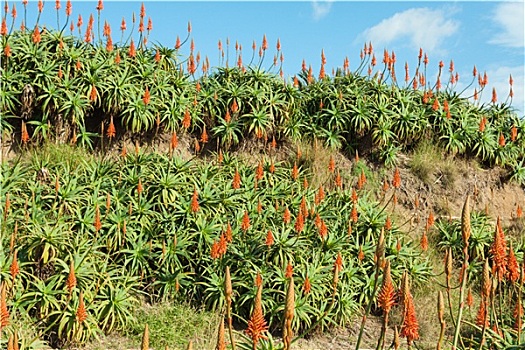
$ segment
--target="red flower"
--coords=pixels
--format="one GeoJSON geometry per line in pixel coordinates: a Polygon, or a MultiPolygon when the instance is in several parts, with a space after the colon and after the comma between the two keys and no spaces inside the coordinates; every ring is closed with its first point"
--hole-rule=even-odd
{"type": "Polygon", "coordinates": [[[194,214],[195,213],[200,209],[198,201],[198,193],[196,187],[192,196],[191,205],[191,210],[194,214]]]}
{"type": "Polygon", "coordinates": [[[73,260],[71,260],[70,264],[68,277],[66,281],[66,286],[70,295],[77,284],[77,280],[76,278],[74,264],[73,260]]]}
{"type": "Polygon", "coordinates": [[[83,293],[81,290],[79,299],[79,304],[76,312],[76,316],[79,323],[83,323],[87,318],[87,313],[84,302],[83,293]]]}
{"type": "Polygon", "coordinates": [[[261,162],[260,161],[256,170],[256,178],[257,180],[261,180],[263,177],[264,173],[263,166],[261,162]]]}
{"type": "Polygon", "coordinates": [[[351,215],[351,219],[353,223],[357,223],[358,219],[358,214],[357,207],[355,204],[352,209],[351,215]]]}
{"type": "Polygon", "coordinates": [[[294,227],[297,233],[303,232],[302,231],[304,227],[304,217],[302,211],[303,210],[299,210],[294,227]]]}
{"type": "Polygon", "coordinates": [[[113,121],[113,116],[112,118],[111,116],[110,121],[107,131],[107,137],[111,138],[116,136],[116,130],[113,121]]]}
{"type": "Polygon", "coordinates": [[[10,57],[11,55],[11,48],[9,44],[10,43],[6,43],[4,50],[4,54],[6,57],[10,57]]]}
{"type": "Polygon", "coordinates": [[[500,218],[498,216],[494,238],[491,248],[493,263],[493,273],[497,273],[499,282],[506,275],[507,269],[507,248],[505,236],[503,230],[501,226],[500,218]]]}
{"type": "Polygon", "coordinates": [[[135,45],[133,39],[131,39],[131,41],[128,54],[129,54],[129,56],[133,58],[136,57],[136,50],[135,45]]]}
{"type": "Polygon", "coordinates": [[[511,129],[511,141],[513,142],[517,139],[517,135],[518,131],[516,126],[514,124],[511,129]]]}
{"type": "Polygon", "coordinates": [[[392,307],[395,303],[396,297],[396,291],[394,287],[392,282],[391,275],[390,263],[388,260],[384,270],[382,286],[379,292],[377,300],[380,307],[385,313],[389,313],[392,307]]]}
{"type": "Polygon", "coordinates": [[[480,305],[477,313],[476,320],[476,325],[487,328],[489,325],[487,314],[486,306],[486,302],[484,298],[482,298],[480,302],[480,305]]]}
{"type": "Polygon", "coordinates": [[[206,131],[206,128],[205,125],[201,134],[200,142],[205,143],[209,142],[208,141],[208,135],[206,131]]]}
{"type": "Polygon", "coordinates": [[[94,84],[93,84],[91,89],[90,96],[90,101],[92,102],[96,101],[97,95],[97,90],[94,84]]]}
{"type": "Polygon", "coordinates": [[[237,169],[236,168],[235,173],[233,178],[232,185],[233,189],[239,189],[240,187],[241,182],[241,178],[239,173],[237,169]]]}
{"type": "Polygon", "coordinates": [[[250,224],[250,219],[247,211],[245,211],[242,219],[241,228],[243,231],[247,231],[251,225],[250,224]]]}
{"type": "Polygon", "coordinates": [[[401,337],[406,337],[409,345],[415,340],[419,339],[419,327],[418,322],[416,316],[414,305],[413,298],[409,290],[407,290],[405,294],[404,321],[401,330],[401,337]]]}
{"type": "Polygon", "coordinates": [[[97,233],[101,228],[102,226],[100,216],[100,211],[97,203],[95,210],[94,228],[97,233]]]}
{"type": "Polygon", "coordinates": [[[69,17],[72,13],[72,5],[71,0],[67,0],[66,5],[66,7],[65,12],[67,17],[69,17]]]}
{"type": "Polygon", "coordinates": [[[146,89],[144,93],[143,99],[142,99],[145,105],[148,105],[150,102],[150,92],[148,87],[146,85],[146,89]]]}
{"type": "Polygon", "coordinates": [[[6,36],[8,32],[6,21],[6,20],[5,16],[2,20],[2,21],[0,29],[0,35],[2,36],[6,36]]]}
{"type": "Polygon", "coordinates": [[[294,161],[294,165],[293,167],[291,176],[293,180],[296,180],[298,176],[299,172],[298,171],[297,163],[295,162],[294,161]]]}
{"type": "Polygon", "coordinates": [[[40,31],[38,27],[39,26],[35,26],[35,28],[32,35],[32,39],[33,43],[37,44],[41,42],[41,38],[40,31]]]}
{"type": "Polygon", "coordinates": [[[20,271],[17,258],[17,250],[15,250],[13,255],[13,259],[10,268],[10,272],[13,282],[20,271]]]}
{"type": "Polygon", "coordinates": [[[392,186],[397,189],[398,188],[399,188],[401,184],[401,180],[400,173],[398,168],[396,168],[394,174],[392,182],[392,186]]]}
{"type": "Polygon", "coordinates": [[[519,266],[511,244],[509,251],[509,253],[507,259],[507,263],[508,267],[507,272],[507,277],[510,281],[514,282],[518,281],[518,280],[520,276],[519,266]]]}
{"type": "Polygon", "coordinates": [[[268,246],[272,246],[274,243],[274,239],[273,234],[271,230],[268,230],[266,237],[265,244],[268,246]]]}
{"type": "Polygon", "coordinates": [[[428,247],[428,240],[427,233],[428,232],[424,231],[422,236],[420,244],[421,244],[421,248],[423,251],[427,251],[428,247]]]}
{"type": "Polygon", "coordinates": [[[289,261],[286,267],[285,274],[285,278],[291,278],[293,275],[293,267],[289,261]]]}
{"type": "Polygon", "coordinates": [[[506,144],[504,135],[501,133],[499,137],[499,138],[498,142],[499,146],[504,147],[505,145],[506,144]]]}
{"type": "Polygon", "coordinates": [[[190,126],[191,122],[191,118],[189,110],[186,109],[185,112],[184,117],[182,122],[182,126],[186,129],[188,129],[190,126]]]}
{"type": "Polygon", "coordinates": [[[307,275],[306,277],[303,284],[303,290],[304,294],[309,294],[311,290],[311,283],[307,275]]]}

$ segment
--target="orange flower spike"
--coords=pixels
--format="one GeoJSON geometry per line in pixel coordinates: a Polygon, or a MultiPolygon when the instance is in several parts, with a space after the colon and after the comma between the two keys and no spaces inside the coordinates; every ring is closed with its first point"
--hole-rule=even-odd
{"type": "Polygon", "coordinates": [[[421,247],[422,251],[427,251],[428,249],[428,242],[427,231],[424,231],[420,242],[421,247]]]}
{"type": "Polygon", "coordinates": [[[319,229],[319,234],[323,240],[328,234],[328,229],[326,224],[324,220],[320,220],[319,229]]]}
{"type": "Polygon", "coordinates": [[[361,262],[365,259],[365,255],[363,249],[362,250],[362,246],[361,244],[359,249],[357,259],[358,257],[359,262],[361,262]]]}
{"type": "Polygon", "coordinates": [[[83,295],[83,291],[80,292],[79,300],[79,304],[76,313],[76,317],[79,323],[83,323],[87,318],[87,312],[85,306],[83,295]]]}
{"type": "Polygon", "coordinates": [[[8,30],[5,16],[2,20],[0,31],[0,35],[2,36],[6,36],[8,34],[8,30]]]}
{"type": "Polygon", "coordinates": [[[519,265],[518,263],[511,243],[510,247],[509,252],[507,259],[507,263],[508,267],[507,272],[507,278],[512,282],[517,282],[520,276],[519,265]]]}
{"type": "Polygon", "coordinates": [[[438,110],[440,106],[437,98],[435,98],[434,101],[432,108],[435,112],[436,111],[438,110]]]}
{"type": "Polygon", "coordinates": [[[492,97],[491,101],[492,103],[496,103],[497,101],[497,95],[496,90],[497,89],[493,88],[492,93],[492,97]]]}
{"type": "Polygon", "coordinates": [[[250,227],[250,219],[247,211],[245,211],[243,216],[241,225],[241,229],[246,232],[250,227]]]}
{"type": "Polygon", "coordinates": [[[500,282],[505,275],[507,271],[507,248],[505,236],[502,228],[500,218],[498,217],[495,231],[493,243],[491,247],[492,258],[493,262],[493,273],[497,273],[498,279],[500,282]]]}
{"type": "Polygon", "coordinates": [[[95,102],[97,97],[97,90],[94,84],[93,84],[90,91],[90,100],[91,102],[95,102]]]}
{"type": "Polygon", "coordinates": [[[198,200],[198,193],[197,188],[195,188],[192,197],[190,209],[194,213],[198,212],[200,208],[198,200]]]}
{"type": "Polygon", "coordinates": [[[66,281],[66,286],[68,290],[69,295],[71,295],[73,290],[76,286],[77,285],[77,281],[76,277],[74,263],[72,259],[70,263],[68,277],[66,281]]]}
{"type": "Polygon", "coordinates": [[[98,204],[97,204],[95,208],[95,215],[94,224],[95,232],[98,232],[101,228],[102,226],[100,216],[100,212],[98,204]]]}
{"type": "Polygon", "coordinates": [[[175,131],[173,131],[172,134],[170,142],[170,151],[172,151],[176,149],[178,144],[178,139],[177,135],[175,131]]]}
{"type": "Polygon", "coordinates": [[[263,36],[262,46],[261,47],[264,52],[268,47],[268,44],[265,33],[263,36]]]}
{"type": "Polygon", "coordinates": [[[501,133],[499,137],[498,143],[500,145],[498,146],[505,147],[506,143],[504,135],[501,133]]]}
{"type": "Polygon", "coordinates": [[[335,182],[336,187],[341,188],[342,188],[342,180],[339,170],[338,170],[336,175],[335,182]]]}
{"type": "Polygon", "coordinates": [[[340,252],[339,252],[334,263],[334,270],[338,272],[341,272],[343,267],[343,260],[340,252]]]}
{"type": "Polygon", "coordinates": [[[304,294],[309,294],[311,290],[311,283],[308,276],[307,275],[304,281],[302,289],[303,289],[304,294]]]}
{"type": "Polygon", "coordinates": [[[294,227],[297,233],[301,233],[303,231],[304,227],[304,217],[302,211],[303,210],[299,210],[294,227]]]}
{"type": "Polygon", "coordinates": [[[206,132],[206,128],[205,125],[201,134],[200,141],[200,142],[205,143],[207,143],[209,138],[208,137],[207,130],[206,132]]]}
{"type": "Polygon", "coordinates": [[[512,142],[516,141],[518,132],[517,128],[514,124],[511,128],[511,140],[512,142]]]}
{"type": "Polygon", "coordinates": [[[399,168],[396,167],[393,178],[392,182],[392,186],[397,189],[398,188],[400,187],[401,183],[401,179],[400,175],[399,168]]]}
{"type": "Polygon", "coordinates": [[[473,297],[472,292],[470,287],[468,290],[468,292],[466,302],[467,306],[472,307],[473,303],[473,297]]]}
{"type": "Polygon", "coordinates": [[[388,231],[392,229],[392,223],[390,217],[387,217],[387,218],[385,222],[384,229],[388,231]]]}
{"type": "Polygon", "coordinates": [[[12,262],[10,266],[10,274],[12,278],[13,282],[18,274],[19,274],[20,270],[17,257],[17,250],[15,250],[13,254],[13,258],[12,262]]]}
{"type": "Polygon", "coordinates": [[[333,173],[335,169],[335,161],[333,157],[334,156],[330,156],[329,165],[328,163],[328,168],[329,172],[333,173]]]}
{"type": "Polygon", "coordinates": [[[25,145],[30,139],[30,137],[28,132],[27,129],[26,123],[23,121],[22,120],[21,133],[21,140],[25,145]]]}
{"type": "MultiPolygon", "coordinates": [[[[141,179],[139,178],[137,186],[137,193],[140,195],[143,191],[143,187],[141,179]]],[[[136,149],[136,153],[138,154],[138,152],[136,149]]]]}
{"type": "Polygon", "coordinates": [[[131,41],[128,53],[130,57],[134,58],[135,56],[136,58],[136,50],[135,45],[133,39],[131,39],[131,41]]]}
{"type": "Polygon", "coordinates": [[[522,218],[523,214],[523,212],[522,208],[518,203],[516,210],[516,216],[518,219],[522,218]]]}
{"type": "Polygon", "coordinates": [[[293,275],[293,267],[289,261],[288,263],[285,270],[285,278],[291,278],[293,275]]]}
{"type": "Polygon", "coordinates": [[[401,330],[401,337],[406,337],[409,345],[415,340],[419,339],[419,325],[416,316],[414,305],[413,298],[407,286],[407,291],[404,291],[405,297],[404,320],[401,330]]]}
{"type": "Polygon", "coordinates": [[[480,327],[485,327],[485,328],[489,327],[488,317],[487,316],[486,303],[485,299],[482,298],[480,301],[480,305],[476,316],[476,324],[480,327]]]}
{"type": "Polygon", "coordinates": [[[232,113],[236,113],[239,110],[238,105],[235,99],[234,99],[232,103],[231,108],[232,113]]]}
{"type": "Polygon", "coordinates": [[[1,284],[0,285],[0,330],[8,325],[9,325],[9,312],[7,307],[7,303],[6,292],[7,286],[3,283],[1,284]]]}
{"type": "Polygon", "coordinates": [[[294,166],[292,170],[291,176],[293,180],[296,180],[298,177],[299,173],[297,165],[297,162],[294,162],[294,166]]]}
{"type": "Polygon", "coordinates": [[[229,243],[231,243],[233,238],[232,233],[232,228],[229,222],[227,225],[227,227],[225,233],[226,242],[229,243]]]}
{"type": "Polygon", "coordinates": [[[384,269],[382,286],[379,292],[377,300],[380,307],[385,313],[389,313],[391,309],[395,304],[396,296],[396,291],[392,282],[391,275],[390,261],[387,260],[384,269]]]}
{"type": "Polygon", "coordinates": [[[431,212],[430,210],[429,215],[427,219],[427,227],[429,228],[433,226],[435,221],[434,216],[432,210],[431,212]]]}
{"type": "Polygon", "coordinates": [[[514,327],[515,330],[521,330],[522,328],[523,320],[522,320],[524,312],[523,309],[522,302],[519,300],[517,300],[516,305],[514,309],[513,316],[515,320],[514,327]]]}
{"type": "Polygon", "coordinates": [[[284,224],[289,224],[291,220],[291,215],[289,210],[288,207],[285,207],[283,215],[283,220],[284,224]]]}
{"type": "Polygon", "coordinates": [[[11,52],[11,48],[9,44],[10,43],[7,43],[4,48],[4,55],[7,57],[11,57],[12,53],[11,52]]]}
{"type": "Polygon", "coordinates": [[[269,247],[273,245],[274,243],[274,239],[273,234],[271,230],[268,230],[268,231],[266,236],[265,245],[269,247]]]}
{"type": "Polygon", "coordinates": [[[188,129],[190,127],[191,123],[191,116],[189,110],[186,109],[184,115],[183,121],[182,122],[182,126],[186,129],[188,129]]]}
{"type": "Polygon", "coordinates": [[[35,28],[32,35],[32,39],[33,43],[37,44],[41,42],[41,38],[40,31],[38,26],[35,26],[35,28]]]}
{"type": "Polygon", "coordinates": [[[353,223],[357,223],[358,219],[358,213],[356,205],[354,205],[352,209],[351,215],[351,219],[353,223]]]}
{"type": "Polygon", "coordinates": [[[232,188],[235,189],[239,189],[240,187],[241,182],[241,178],[239,173],[237,169],[236,168],[234,175],[232,183],[232,188]]]}
{"type": "Polygon", "coordinates": [[[263,167],[262,162],[259,162],[258,166],[256,170],[256,178],[257,180],[261,180],[262,179],[264,175],[264,171],[263,167]]]}

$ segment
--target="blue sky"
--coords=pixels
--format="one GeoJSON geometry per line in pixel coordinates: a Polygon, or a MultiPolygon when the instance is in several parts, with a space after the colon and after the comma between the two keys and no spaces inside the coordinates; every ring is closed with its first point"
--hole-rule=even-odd
{"type": "MultiPolygon", "coordinates": [[[[413,75],[420,47],[429,55],[428,79],[432,80],[436,75],[439,61],[444,61],[446,73],[451,59],[461,78],[456,89],[461,90],[471,83],[474,64],[481,73],[487,72],[489,83],[483,94],[484,101],[490,100],[492,88],[496,88],[499,101],[504,101],[509,94],[509,75],[514,79],[514,105],[522,116],[524,112],[525,57],[524,52],[524,2],[482,1],[431,2],[427,1],[388,2],[326,1],[267,1],[263,2],[247,1],[191,1],[144,1],[147,17],[151,17],[153,25],[149,40],[173,48],[178,34],[182,39],[186,36],[188,20],[192,25],[191,37],[195,43],[195,49],[203,58],[208,56],[212,66],[219,64],[218,40],[222,41],[224,48],[228,38],[230,42],[230,66],[235,65],[235,43],[242,45],[244,64],[251,58],[253,39],[260,47],[263,35],[267,37],[269,48],[266,54],[266,68],[272,64],[276,41],[280,40],[284,57],[283,71],[286,76],[292,76],[300,71],[302,59],[312,65],[315,75],[319,72],[322,49],[326,57],[326,70],[330,75],[332,68],[341,67],[345,58],[349,57],[351,70],[357,68],[360,60],[359,55],[365,42],[372,42],[380,66],[384,48],[395,52],[397,58],[396,69],[399,81],[403,81],[405,61],[413,75]]],[[[105,1],[101,17],[110,23],[115,43],[120,39],[120,21],[125,17],[129,31],[133,11],[138,18],[141,1],[105,1]]],[[[79,13],[84,17],[84,28],[90,13],[96,14],[97,1],[73,1],[73,18],[75,23],[79,13]]],[[[55,1],[46,1],[40,24],[56,27],[55,1]]],[[[38,2],[30,0],[28,6],[28,27],[35,24],[38,2]]],[[[65,0],[61,0],[60,20],[64,23],[65,0]]],[[[15,2],[20,19],[23,15],[22,1],[15,2]]],[[[189,44],[180,49],[183,55],[189,54],[189,44]]],[[[465,94],[471,96],[473,87],[465,94]]]]}

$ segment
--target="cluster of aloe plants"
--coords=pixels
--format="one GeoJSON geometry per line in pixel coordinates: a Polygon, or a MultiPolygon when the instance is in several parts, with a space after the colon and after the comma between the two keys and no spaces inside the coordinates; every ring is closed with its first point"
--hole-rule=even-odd
{"type": "MultiPolygon", "coordinates": [[[[440,329],[439,336],[435,341],[435,348],[470,349],[474,348],[481,349],[519,348],[525,341],[523,329],[523,295],[525,279],[525,260],[520,264],[516,255],[523,255],[523,251],[508,246],[506,236],[498,217],[488,257],[470,256],[472,237],[479,229],[479,223],[473,226],[469,199],[467,195],[458,228],[451,231],[459,231],[462,251],[458,252],[449,247],[445,252],[442,290],[437,290],[435,314],[435,320],[440,329]],[[477,312],[473,312],[474,296],[481,301],[477,312]],[[483,266],[479,272],[470,266],[480,260],[483,266]],[[459,282],[454,281],[458,267],[459,282]]],[[[418,300],[411,294],[411,284],[406,270],[397,287],[392,278],[391,261],[385,254],[385,235],[382,231],[375,245],[374,260],[375,267],[373,287],[368,293],[369,299],[362,320],[355,348],[360,349],[364,327],[373,304],[383,312],[383,323],[375,350],[384,349],[387,339],[387,330],[393,326],[389,323],[389,314],[400,308],[401,318],[400,325],[393,325],[394,333],[389,348],[400,349],[402,336],[407,339],[408,350],[417,344],[420,334],[417,312],[418,300]],[[377,283],[381,274],[381,284],[377,283]]],[[[263,280],[259,272],[255,280],[256,293],[253,299],[253,309],[244,334],[240,342],[232,335],[231,301],[233,290],[230,269],[226,267],[223,282],[227,301],[218,325],[216,349],[227,350],[224,316],[227,322],[231,349],[290,349],[294,341],[292,320],[302,315],[295,310],[298,305],[294,281],[294,270],[288,264],[283,285],[286,295],[282,303],[282,341],[275,341],[269,332],[262,307],[263,299],[263,280]]],[[[340,254],[334,263],[332,284],[335,291],[327,302],[333,307],[336,300],[342,260],[340,254]]],[[[141,350],[149,349],[148,324],[145,325],[141,350]]],[[[425,231],[430,231],[433,225],[433,218],[430,214],[425,231]]],[[[193,349],[190,339],[186,349],[193,349]]],[[[522,219],[518,209],[517,219],[522,219]]],[[[321,317],[326,317],[326,311],[321,317]]]]}
{"type": "Polygon", "coordinates": [[[324,327],[336,324],[346,324],[368,298],[366,291],[372,288],[374,244],[387,221],[386,255],[397,278],[402,270],[408,269],[416,282],[426,281],[430,275],[430,267],[421,253],[388,218],[384,206],[374,201],[364,186],[364,174],[356,178],[339,173],[333,161],[326,165],[332,173],[327,182],[315,188],[308,184],[311,175],[295,164],[274,163],[272,154],[262,157],[257,165],[247,166],[226,154],[219,153],[216,160],[208,164],[183,160],[177,155],[146,154],[141,151],[131,152],[117,160],[78,157],[80,149],[66,159],[36,152],[31,158],[2,164],[2,279],[12,326],[8,332],[16,332],[14,320],[22,315],[30,317],[43,336],[53,343],[84,341],[98,334],[121,329],[131,322],[133,306],[144,298],[150,302],[181,299],[202,303],[210,309],[219,309],[224,305],[223,270],[230,266],[235,293],[232,311],[240,320],[248,317],[253,295],[252,282],[258,271],[263,277],[266,285],[263,304],[271,329],[280,328],[278,318],[284,296],[279,287],[283,285],[285,269],[289,264],[295,272],[298,296],[293,328],[304,330],[315,324],[324,327]],[[334,263],[338,256],[342,263],[337,286],[332,285],[334,263]],[[80,323],[78,309],[82,298],[87,315],[80,323]],[[327,305],[326,298],[337,291],[334,305],[327,305]]]}
{"type": "Polygon", "coordinates": [[[235,66],[228,67],[230,43],[219,43],[219,54],[225,67],[212,68],[207,57],[202,57],[192,44],[190,24],[186,37],[176,42],[174,49],[149,44],[148,39],[153,26],[143,4],[136,24],[135,16],[129,25],[123,19],[119,36],[105,22],[101,35],[103,3],[98,3],[96,15],[87,20],[73,20],[71,2],[62,10],[58,1],[57,14],[65,10],[65,22],[60,31],[42,27],[38,21],[30,28],[25,20],[18,29],[15,4],[5,7],[1,33],[2,53],[2,133],[13,135],[16,141],[37,143],[45,139],[76,143],[89,147],[125,136],[141,136],[148,133],[187,131],[198,140],[217,140],[226,150],[248,137],[267,138],[320,139],[330,147],[347,150],[350,155],[361,144],[371,145],[374,154],[388,164],[395,164],[399,150],[409,150],[422,139],[431,138],[451,153],[478,157],[482,162],[507,166],[511,169],[511,177],[521,183],[525,182],[524,157],[524,122],[511,108],[513,80],[510,76],[510,94],[501,104],[494,89],[491,103],[481,105],[480,96],[488,87],[488,77],[474,70],[468,87],[475,88],[474,96],[467,97],[456,91],[459,77],[451,60],[448,70],[439,62],[437,82],[430,82],[428,56],[421,51],[414,69],[405,64],[405,77],[402,82],[397,80],[395,53],[383,52],[383,63],[378,63],[372,44],[365,45],[358,67],[351,72],[348,60],[330,75],[325,70],[326,57],[321,53],[321,71],[317,76],[305,62],[296,77],[286,79],[282,70],[283,54],[278,40],[272,65],[263,67],[265,57],[271,55],[265,36],[259,47],[254,41],[250,63],[243,63],[243,48],[235,44],[235,66]],[[182,54],[183,44],[191,46],[188,53],[182,54]],[[120,42],[111,39],[120,36],[120,42]]]}

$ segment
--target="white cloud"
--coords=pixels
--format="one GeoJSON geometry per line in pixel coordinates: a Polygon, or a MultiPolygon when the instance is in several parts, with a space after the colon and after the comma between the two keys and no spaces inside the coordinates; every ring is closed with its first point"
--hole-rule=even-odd
{"type": "Polygon", "coordinates": [[[318,21],[319,20],[325,17],[330,12],[332,5],[333,0],[323,1],[314,0],[313,2],[312,0],[312,7],[313,13],[312,13],[314,20],[318,21]]]}
{"type": "Polygon", "coordinates": [[[445,39],[455,34],[459,28],[459,22],[450,19],[450,11],[440,10],[435,10],[427,8],[413,8],[394,14],[392,17],[385,19],[378,24],[365,30],[360,36],[365,42],[371,41],[374,46],[379,47],[384,47],[398,40],[405,40],[411,49],[418,50],[422,47],[425,52],[434,53],[438,52],[442,50],[441,45],[445,39]]]}
{"type": "Polygon", "coordinates": [[[525,7],[523,2],[505,2],[498,5],[491,19],[503,30],[493,36],[489,43],[516,48],[522,48],[525,46],[524,23],[525,7]]]}

